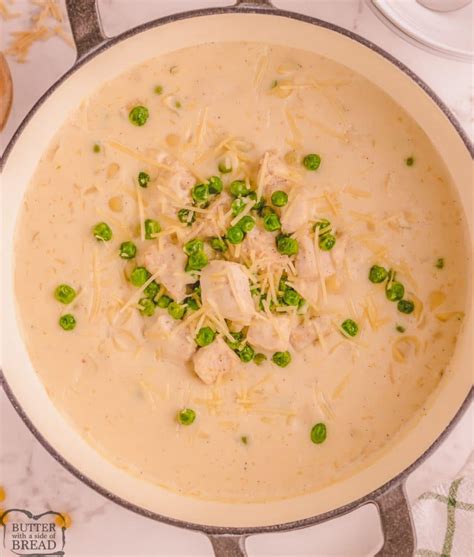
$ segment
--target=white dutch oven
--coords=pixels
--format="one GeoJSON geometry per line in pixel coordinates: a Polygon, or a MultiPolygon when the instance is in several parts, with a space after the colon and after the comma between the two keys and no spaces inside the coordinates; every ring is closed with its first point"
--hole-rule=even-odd
{"type": "Polygon", "coordinates": [[[80,479],[113,501],[151,518],[208,534],[217,556],[245,555],[244,538],[254,533],[280,531],[312,525],[347,512],[367,503],[375,503],[380,511],[385,540],[379,555],[412,555],[415,541],[403,487],[407,475],[439,441],[468,404],[472,383],[472,313],[468,310],[452,362],[427,411],[404,437],[375,463],[351,477],[317,492],[291,499],[263,504],[226,504],[187,498],[142,481],[113,466],[88,445],[54,407],[30,362],[20,333],[16,312],[12,278],[15,225],[23,195],[41,155],[68,114],[103,83],[152,56],[210,41],[258,41],[309,50],[345,65],[369,79],[397,101],[427,133],[450,172],[464,208],[470,234],[465,241],[472,245],[472,147],[448,109],[420,79],[400,63],[374,45],[349,32],[315,19],[273,8],[269,0],[239,0],[235,6],[184,13],[148,23],[112,39],[104,38],[94,0],[66,0],[78,56],[77,64],[44,95],[26,118],[8,146],[2,160],[2,182],[3,218],[2,251],[3,385],[11,401],[27,425],[51,454],[80,479]]]}

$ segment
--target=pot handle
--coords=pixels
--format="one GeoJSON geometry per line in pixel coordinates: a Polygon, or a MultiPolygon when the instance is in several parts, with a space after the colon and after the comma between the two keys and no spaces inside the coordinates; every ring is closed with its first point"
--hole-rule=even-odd
{"type": "Polygon", "coordinates": [[[236,7],[244,7],[265,8],[269,8],[274,7],[271,1],[272,0],[236,0],[235,4],[233,5],[236,7]]]}
{"type": "Polygon", "coordinates": [[[247,552],[245,547],[246,535],[237,535],[215,534],[207,534],[208,537],[212,545],[215,557],[247,557],[247,552]]]}
{"type": "Polygon", "coordinates": [[[376,557],[411,557],[414,555],[416,543],[416,536],[409,505],[405,491],[405,487],[403,482],[376,498],[373,502],[375,503],[379,511],[384,539],[383,547],[377,552],[376,557]]]}
{"type": "Polygon", "coordinates": [[[77,60],[81,59],[91,51],[107,40],[103,31],[97,4],[97,0],[66,0],[66,7],[73,37],[77,52],[77,60]]]}

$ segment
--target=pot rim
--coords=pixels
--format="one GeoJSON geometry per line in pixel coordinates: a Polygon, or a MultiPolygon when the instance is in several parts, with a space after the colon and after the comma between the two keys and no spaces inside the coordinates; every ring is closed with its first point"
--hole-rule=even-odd
{"type": "MultiPolygon", "coordinates": [[[[230,535],[243,536],[255,534],[287,531],[315,525],[350,512],[368,503],[374,503],[378,497],[402,483],[410,473],[435,451],[467,409],[474,397],[474,388],[471,388],[462,404],[450,422],[429,448],[410,465],[379,488],[348,504],[324,513],[298,520],[274,525],[249,527],[229,527],[205,525],[172,518],[149,510],[126,500],[106,489],[84,474],[61,455],[36,428],[16,398],[0,367],[0,382],[13,407],[33,435],[53,458],[83,483],[111,501],[142,516],[173,526],[210,535],[230,535]]],[[[351,31],[334,24],[306,15],[279,9],[270,5],[261,7],[242,4],[227,7],[200,9],[173,14],[147,22],[110,38],[106,37],[99,46],[74,63],[72,67],[47,89],[25,116],[8,143],[0,159],[0,171],[4,168],[9,156],[25,127],[43,104],[61,84],[85,64],[106,50],[127,39],[147,30],[181,20],[214,15],[251,13],[252,14],[278,16],[305,22],[340,34],[359,43],[380,55],[410,77],[435,103],[451,123],[472,157],[474,157],[474,145],[452,112],[440,98],[420,77],[392,55],[371,41],[351,31]]]]}

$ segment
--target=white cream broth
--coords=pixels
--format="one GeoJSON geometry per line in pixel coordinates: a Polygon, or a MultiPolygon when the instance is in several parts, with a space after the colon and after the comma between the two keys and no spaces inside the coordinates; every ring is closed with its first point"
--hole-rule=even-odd
{"type": "Polygon", "coordinates": [[[465,305],[467,255],[463,244],[464,224],[448,173],[426,135],[391,98],[347,68],[307,52],[252,43],[246,44],[209,44],[175,52],[146,62],[103,86],[68,118],[41,160],[27,192],[17,227],[15,272],[17,300],[28,352],[53,402],[95,448],[120,467],[171,490],[212,500],[253,502],[279,499],[317,490],[369,464],[423,413],[452,356],[465,305]],[[286,232],[299,243],[299,256],[281,255],[276,248],[276,232],[267,232],[257,211],[249,211],[257,225],[239,246],[231,245],[223,255],[208,246],[209,236],[224,235],[231,222],[229,183],[246,178],[271,207],[270,196],[277,189],[289,194],[289,203],[281,209],[274,207],[286,232]],[[197,278],[186,273],[183,243],[195,237],[203,240],[209,263],[202,271],[203,308],[177,321],[159,306],[151,317],[140,313],[142,295],[129,279],[134,266],[146,266],[166,288],[160,291],[179,301],[197,278]],[[191,206],[190,189],[214,175],[222,177],[224,192],[215,196],[190,227],[177,219],[178,209],[191,206]],[[386,283],[374,284],[367,278],[372,265],[393,269],[415,311],[407,315],[385,296],[386,283]],[[243,329],[254,349],[268,358],[260,365],[242,362],[224,341],[227,326],[232,331],[243,329]],[[285,269],[291,285],[308,301],[299,310],[278,300],[278,279],[285,269]],[[313,224],[327,218],[337,242],[331,251],[320,250],[313,224]],[[261,293],[277,297],[277,312],[265,301],[264,312],[249,291],[252,277],[261,293]],[[78,296],[67,306],[56,300],[53,292],[60,283],[73,286],[78,296]],[[140,221],[156,218],[162,228],[155,238],[141,240],[140,221]],[[218,336],[208,347],[196,349],[194,335],[208,325],[218,336]],[[128,114],[136,104],[149,108],[149,118],[143,127],[131,124],[128,114]],[[91,230],[102,221],[111,226],[112,240],[98,242],[91,230]],[[136,258],[127,261],[119,256],[120,244],[132,240],[138,249],[136,258]],[[307,170],[301,160],[309,153],[318,154],[322,161],[317,171],[307,170]],[[176,414],[185,407],[197,413],[192,425],[181,425],[176,414]],[[275,351],[290,352],[292,362],[284,368],[271,361],[275,351]],[[327,438],[314,444],[310,435],[315,423],[326,426],[327,438]],[[57,322],[63,314],[72,314],[77,323],[73,330],[63,330],[57,322]],[[351,338],[340,327],[347,318],[357,323],[358,333],[351,338]],[[151,176],[147,188],[138,187],[137,176],[142,170],[151,176]],[[219,174],[218,163],[233,167],[231,173],[219,174]],[[236,273],[231,280],[221,266],[236,273]]]}

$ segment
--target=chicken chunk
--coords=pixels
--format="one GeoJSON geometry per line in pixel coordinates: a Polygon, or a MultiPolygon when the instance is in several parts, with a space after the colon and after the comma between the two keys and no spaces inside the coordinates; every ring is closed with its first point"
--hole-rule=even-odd
{"type": "Polygon", "coordinates": [[[331,322],[329,318],[325,317],[318,317],[302,323],[293,329],[290,338],[291,344],[296,351],[299,351],[314,343],[319,337],[318,330],[320,331],[321,335],[326,336],[331,332],[331,322]]]}
{"type": "Polygon", "coordinates": [[[268,199],[276,191],[284,191],[288,193],[290,183],[287,178],[288,174],[288,169],[284,162],[273,152],[268,152],[266,176],[264,182],[264,194],[268,199]]]}
{"type": "Polygon", "coordinates": [[[196,345],[193,338],[184,330],[174,333],[174,329],[180,324],[166,313],[158,317],[151,327],[145,330],[144,336],[157,346],[157,358],[179,364],[189,362],[196,350],[196,345]]]}
{"type": "Polygon", "coordinates": [[[307,192],[301,189],[295,196],[283,209],[282,212],[281,223],[283,232],[288,233],[292,233],[294,232],[306,224],[311,219],[311,208],[312,206],[310,198],[307,192]]]}
{"type": "Polygon", "coordinates": [[[223,317],[242,325],[249,325],[255,311],[254,304],[251,294],[249,280],[243,268],[243,266],[237,263],[218,260],[214,260],[202,271],[200,280],[201,286],[203,303],[208,304],[213,308],[217,309],[223,317]]]}
{"type": "Polygon", "coordinates": [[[279,253],[276,246],[275,237],[257,226],[255,226],[246,236],[242,246],[242,254],[249,259],[252,252],[259,267],[260,268],[266,268],[269,264],[272,265],[282,267],[286,265],[288,257],[279,253]]]}
{"type": "Polygon", "coordinates": [[[197,376],[207,385],[213,384],[219,376],[233,371],[240,361],[237,355],[228,346],[222,338],[218,337],[214,342],[209,345],[199,349],[193,357],[194,370],[197,376]]]}
{"type": "MultiPolygon", "coordinates": [[[[299,251],[296,257],[295,264],[298,277],[307,280],[313,280],[319,277],[318,267],[313,240],[306,235],[299,240],[299,251]]],[[[324,279],[326,279],[335,274],[342,266],[344,262],[347,241],[347,237],[342,236],[338,238],[334,247],[331,251],[318,250],[318,255],[319,268],[324,279]]]]}
{"type": "Polygon", "coordinates": [[[318,276],[318,269],[315,252],[313,239],[305,235],[301,238],[299,238],[299,250],[295,260],[295,266],[298,278],[307,279],[316,279],[318,276]]]}
{"type": "Polygon", "coordinates": [[[152,245],[144,254],[144,263],[146,267],[152,274],[159,273],[157,276],[158,281],[164,286],[175,300],[181,302],[186,295],[186,285],[191,284],[196,281],[185,269],[187,258],[181,247],[169,241],[164,241],[163,249],[159,250],[157,245],[152,245]]]}
{"type": "Polygon", "coordinates": [[[291,326],[291,319],[287,316],[275,316],[272,320],[260,316],[253,319],[247,333],[247,340],[252,345],[268,351],[283,351],[287,350],[289,346],[291,326]]]}

